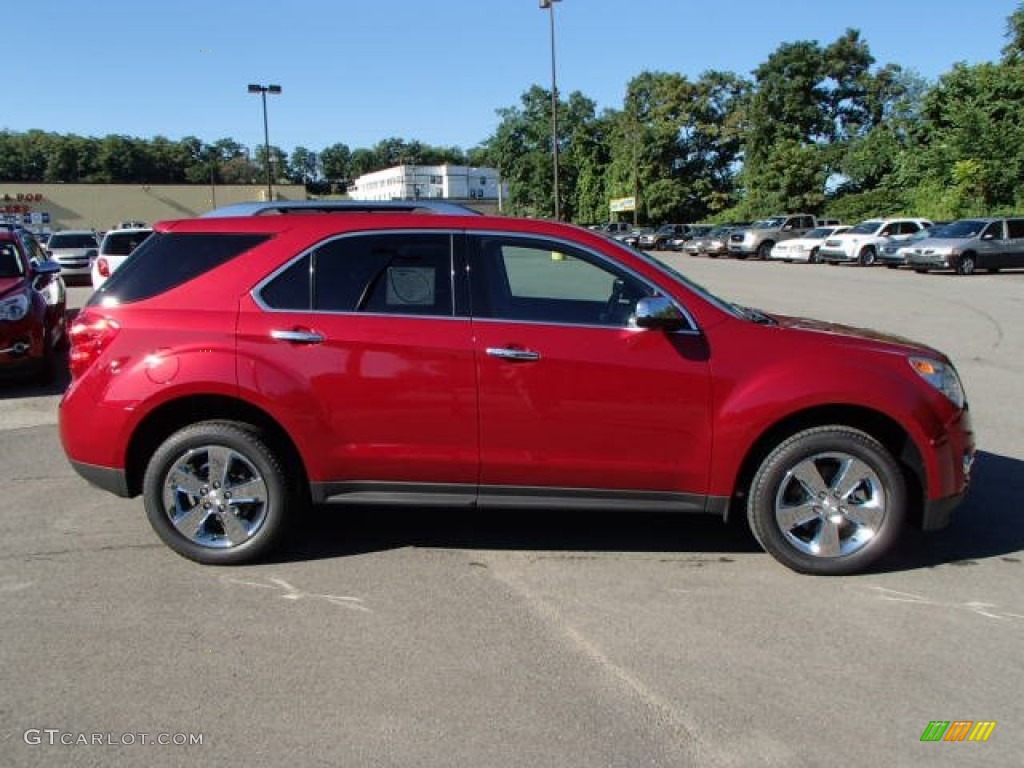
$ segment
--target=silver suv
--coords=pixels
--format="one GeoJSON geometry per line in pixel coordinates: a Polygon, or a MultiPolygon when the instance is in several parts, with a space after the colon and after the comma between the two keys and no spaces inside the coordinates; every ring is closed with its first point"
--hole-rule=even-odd
{"type": "Polygon", "coordinates": [[[771,217],[754,223],[751,227],[734,231],[729,237],[728,249],[729,255],[741,258],[753,256],[763,260],[768,259],[774,245],[778,242],[803,236],[817,226],[815,216],[808,214],[785,214],[771,217]]]}
{"type": "Polygon", "coordinates": [[[91,276],[92,261],[97,256],[98,248],[98,242],[95,233],[90,230],[65,230],[54,233],[47,242],[46,251],[51,258],[58,262],[61,268],[61,273],[65,278],[78,277],[89,280],[91,276]]]}
{"type": "Polygon", "coordinates": [[[925,272],[935,269],[951,269],[961,275],[970,275],[980,268],[993,273],[1005,268],[1024,268],[1024,217],[1008,218],[982,218],[958,220],[932,229],[927,237],[906,250],[906,264],[919,272],[925,272]]]}

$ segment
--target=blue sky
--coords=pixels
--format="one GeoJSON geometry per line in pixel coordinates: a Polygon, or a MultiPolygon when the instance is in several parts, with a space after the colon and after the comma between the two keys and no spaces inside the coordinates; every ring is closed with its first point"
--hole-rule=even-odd
{"type": "MultiPolygon", "coordinates": [[[[87,136],[118,134],[147,138],[196,136],[208,142],[227,137],[254,148],[264,141],[260,97],[246,93],[247,83],[280,83],[284,93],[268,97],[270,141],[289,152],[297,145],[316,151],[337,142],[365,148],[388,136],[468,149],[488,138],[497,126],[496,110],[515,105],[532,84],[551,87],[549,17],[536,0],[249,0],[175,0],[167,4],[138,0],[35,0],[5,12],[2,62],[9,93],[0,110],[0,130],[41,130],[87,136]]],[[[620,107],[627,81],[644,70],[678,72],[693,78],[709,68],[749,74],[781,43],[807,39],[829,44],[848,27],[860,29],[879,65],[893,61],[933,81],[959,61],[974,63],[998,59],[1005,40],[1006,21],[1020,0],[685,0],[560,0],[555,9],[557,76],[562,95],[577,89],[597,102],[599,109],[620,107]]]]}

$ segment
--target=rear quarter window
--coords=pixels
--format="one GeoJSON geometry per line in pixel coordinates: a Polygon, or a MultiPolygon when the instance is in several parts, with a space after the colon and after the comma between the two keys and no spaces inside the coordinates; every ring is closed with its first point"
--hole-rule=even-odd
{"type": "Polygon", "coordinates": [[[269,236],[262,234],[188,233],[155,233],[138,246],[131,256],[93,295],[88,302],[88,306],[99,304],[108,299],[123,304],[147,299],[183,284],[227,262],[267,240],[269,236]]]}

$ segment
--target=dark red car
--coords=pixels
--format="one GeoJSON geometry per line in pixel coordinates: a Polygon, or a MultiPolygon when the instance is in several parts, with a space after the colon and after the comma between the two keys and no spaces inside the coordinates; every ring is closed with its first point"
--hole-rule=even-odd
{"type": "Polygon", "coordinates": [[[785,565],[805,573],[838,574],[862,570],[891,548],[905,524],[941,528],[966,492],[975,446],[964,393],[953,364],[940,352],[905,340],[801,319],[769,315],[719,299],[649,256],[572,225],[476,216],[352,212],[165,221],[92,298],[72,326],[70,363],[73,380],[60,406],[60,435],[73,466],[86,479],[121,496],[143,495],[149,519],[162,540],[187,558],[214,564],[246,562],[267,553],[300,508],[309,501],[488,507],[567,507],[746,515],[759,543],[785,565]]]}
{"type": "Polygon", "coordinates": [[[30,236],[7,228],[0,228],[0,375],[28,376],[44,382],[52,381],[59,347],[66,339],[65,307],[66,294],[58,263],[49,260],[30,236]]]}

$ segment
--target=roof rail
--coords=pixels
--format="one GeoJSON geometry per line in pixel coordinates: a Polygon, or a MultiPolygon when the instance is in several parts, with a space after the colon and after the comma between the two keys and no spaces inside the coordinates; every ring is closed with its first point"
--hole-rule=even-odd
{"type": "Polygon", "coordinates": [[[240,217],[249,216],[324,213],[418,213],[452,215],[483,215],[478,211],[460,204],[439,200],[402,200],[380,201],[338,200],[309,200],[305,201],[294,201],[242,202],[221,207],[202,214],[200,218],[240,217]]]}

